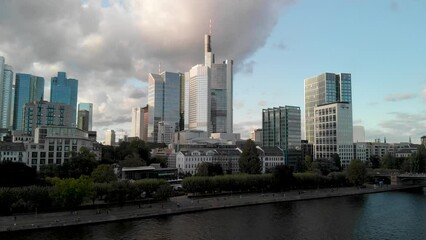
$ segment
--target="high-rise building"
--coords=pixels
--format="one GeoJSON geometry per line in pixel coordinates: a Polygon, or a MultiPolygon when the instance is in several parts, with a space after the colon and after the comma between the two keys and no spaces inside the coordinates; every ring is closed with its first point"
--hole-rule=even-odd
{"type": "Polygon", "coordinates": [[[62,103],[66,104],[71,105],[73,113],[72,116],[74,127],[76,124],[77,102],[78,90],[78,80],[74,79],[68,79],[65,72],[58,72],[57,77],[52,77],[51,80],[50,98],[50,102],[62,103]]]}
{"type": "Polygon", "coordinates": [[[145,122],[149,116],[148,115],[148,106],[141,108],[140,107],[136,107],[132,109],[132,118],[131,133],[130,137],[137,137],[142,140],[144,141],[148,140],[146,138],[147,133],[146,135],[147,130],[145,127],[147,126],[147,122],[145,122]]]}
{"type": "Polygon", "coordinates": [[[359,142],[365,142],[365,128],[362,126],[353,126],[353,141],[354,143],[359,142]]]}
{"type": "Polygon", "coordinates": [[[167,122],[172,125],[174,125],[174,129],[179,129],[181,111],[180,107],[181,97],[181,73],[164,72],[160,74],[156,74],[150,73],[148,79],[148,134],[148,142],[159,142],[158,135],[158,123],[162,121],[167,122]]]}
{"type": "Polygon", "coordinates": [[[314,108],[319,105],[330,103],[339,102],[352,102],[351,85],[351,74],[345,73],[324,73],[317,76],[305,79],[304,84],[305,108],[305,129],[306,139],[310,143],[314,143],[314,108]]]}
{"type": "Polygon", "coordinates": [[[13,81],[13,70],[11,66],[6,64],[4,57],[0,56],[0,128],[11,128],[10,117],[12,113],[12,99],[13,91],[12,93],[13,81]]]}
{"type": "Polygon", "coordinates": [[[111,129],[109,129],[105,131],[105,145],[107,145],[111,146],[115,145],[115,131],[111,129]]]}
{"type": "Polygon", "coordinates": [[[87,120],[87,130],[85,131],[92,131],[93,115],[93,104],[91,103],[79,103],[78,106],[78,111],[79,111],[83,110],[88,111],[88,116],[86,120],[87,120]]]}
{"type": "Polygon", "coordinates": [[[14,107],[13,130],[23,130],[23,115],[24,107],[26,103],[30,103],[36,101],[42,101],[44,97],[44,78],[27,74],[21,73],[17,73],[15,83],[14,107]]]}
{"type": "Polygon", "coordinates": [[[28,135],[33,135],[37,127],[46,126],[59,126],[72,127],[72,121],[71,117],[72,115],[72,111],[71,106],[66,104],[60,103],[52,103],[45,101],[35,101],[31,103],[26,103],[24,107],[23,118],[23,132],[28,135]]]}
{"type": "Polygon", "coordinates": [[[80,110],[78,111],[77,128],[78,128],[85,131],[89,131],[89,124],[90,112],[86,110],[80,110]]]}
{"type": "Polygon", "coordinates": [[[333,154],[337,153],[340,158],[342,167],[346,167],[349,165],[350,161],[354,159],[353,142],[353,134],[352,111],[352,104],[348,102],[336,102],[327,104],[319,105],[314,108],[314,127],[315,131],[314,144],[314,153],[315,159],[324,158],[328,159],[333,157],[333,154]]]}
{"type": "Polygon", "coordinates": [[[211,46],[211,35],[205,35],[204,55],[205,59],[205,63],[194,66],[185,75],[185,90],[184,127],[188,130],[201,130],[209,133],[233,133],[233,60],[226,60],[221,63],[215,63],[215,58],[211,46]]]}
{"type": "Polygon", "coordinates": [[[299,159],[301,159],[301,114],[300,107],[290,106],[286,106],[284,107],[280,107],[263,109],[262,114],[263,144],[262,142],[263,147],[280,147],[284,152],[284,158],[285,164],[295,167],[299,159]]]}
{"type": "Polygon", "coordinates": [[[174,124],[170,124],[166,122],[162,121],[161,120],[158,124],[158,142],[169,144],[173,142],[173,139],[175,131],[175,126],[174,124]]]}

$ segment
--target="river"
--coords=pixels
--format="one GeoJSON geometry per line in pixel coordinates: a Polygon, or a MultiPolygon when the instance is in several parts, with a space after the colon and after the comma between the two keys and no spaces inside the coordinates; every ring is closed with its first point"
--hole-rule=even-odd
{"type": "Polygon", "coordinates": [[[426,239],[426,187],[423,191],[411,192],[391,192],[316,200],[279,203],[218,210],[155,218],[87,226],[83,226],[27,232],[9,233],[1,239],[68,239],[82,240],[91,239],[248,239],[403,239],[426,239]]]}

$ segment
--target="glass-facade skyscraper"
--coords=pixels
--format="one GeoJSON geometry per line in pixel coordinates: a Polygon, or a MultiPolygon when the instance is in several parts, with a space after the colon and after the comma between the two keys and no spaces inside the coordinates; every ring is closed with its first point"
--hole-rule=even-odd
{"type": "Polygon", "coordinates": [[[165,122],[170,125],[174,125],[174,129],[179,129],[181,114],[180,104],[181,100],[181,73],[164,72],[160,74],[156,74],[150,73],[148,79],[148,123],[147,136],[149,142],[158,142],[158,126],[159,122],[165,122]]]}
{"type": "MultiPolygon", "coordinates": [[[[78,112],[83,111],[87,111],[89,115],[84,117],[85,121],[87,121],[87,127],[86,131],[92,131],[93,115],[93,104],[91,103],[79,103],[78,106],[78,112]]],[[[82,125],[86,125],[86,122],[85,124],[82,125]]],[[[77,125],[79,125],[78,123],[77,125]]],[[[79,118],[80,120],[80,117],[79,118]]]]}
{"type": "Polygon", "coordinates": [[[13,81],[13,70],[11,66],[6,64],[4,57],[0,56],[0,128],[11,128],[10,117],[12,113],[12,99],[13,91],[12,93],[13,81]]]}
{"type": "Polygon", "coordinates": [[[23,130],[23,114],[24,108],[26,103],[31,103],[31,102],[43,100],[44,96],[44,78],[27,74],[21,73],[17,73],[15,83],[14,109],[13,128],[15,130],[23,130]]]}
{"type": "Polygon", "coordinates": [[[206,131],[208,134],[213,133],[233,133],[233,61],[226,60],[221,63],[215,63],[215,57],[212,51],[211,44],[211,35],[205,35],[205,42],[204,51],[205,63],[194,66],[185,75],[185,95],[184,128],[190,130],[199,130],[206,131]]]}
{"type": "Polygon", "coordinates": [[[77,101],[78,93],[78,80],[74,79],[67,79],[66,72],[58,72],[57,77],[52,77],[51,80],[50,98],[50,102],[61,103],[71,105],[72,111],[73,126],[77,125],[76,124],[77,101]]]}
{"type": "Polygon", "coordinates": [[[310,143],[314,143],[314,108],[319,105],[330,103],[339,102],[345,102],[352,103],[351,84],[351,74],[347,73],[324,73],[317,76],[305,79],[304,84],[305,108],[305,129],[306,139],[310,143]]]}
{"type": "Polygon", "coordinates": [[[280,107],[270,108],[262,110],[262,119],[263,139],[262,143],[263,147],[274,147],[276,146],[282,149],[284,153],[284,164],[295,167],[298,159],[301,159],[301,112],[300,107],[290,106],[280,107]]]}

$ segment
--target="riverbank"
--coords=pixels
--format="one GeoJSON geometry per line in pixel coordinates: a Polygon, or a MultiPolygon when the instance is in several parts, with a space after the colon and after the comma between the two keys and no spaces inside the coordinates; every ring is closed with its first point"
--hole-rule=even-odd
{"type": "Polygon", "coordinates": [[[371,185],[366,188],[359,189],[354,187],[344,188],[305,190],[299,190],[282,193],[266,193],[234,194],[200,198],[189,198],[185,196],[175,197],[166,202],[162,202],[150,204],[117,207],[106,209],[97,209],[81,210],[77,212],[61,212],[20,215],[15,218],[14,216],[8,216],[0,217],[0,232],[31,230],[65,227],[79,225],[96,224],[156,217],[226,208],[241,207],[262,204],[290,201],[297,201],[336,197],[374,193],[390,191],[398,191],[418,188],[421,186],[385,186],[381,188],[375,188],[371,185]]]}

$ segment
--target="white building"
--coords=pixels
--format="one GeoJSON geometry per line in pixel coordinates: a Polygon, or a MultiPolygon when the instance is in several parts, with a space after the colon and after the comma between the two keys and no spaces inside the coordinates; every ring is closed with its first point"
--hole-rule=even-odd
{"type": "Polygon", "coordinates": [[[314,108],[314,130],[315,134],[314,143],[314,153],[315,159],[324,158],[331,158],[336,153],[340,156],[342,167],[345,167],[349,165],[350,161],[354,159],[353,142],[353,137],[352,108],[351,103],[345,102],[340,102],[338,103],[333,103],[320,105],[314,108]]]}
{"type": "Polygon", "coordinates": [[[135,107],[133,108],[132,109],[132,119],[131,132],[130,137],[138,137],[139,139],[143,139],[144,133],[144,108],[139,107],[135,107]]]}
{"type": "Polygon", "coordinates": [[[105,131],[105,145],[107,145],[111,146],[115,145],[115,141],[116,137],[115,135],[115,131],[111,129],[105,131]]]}
{"type": "Polygon", "coordinates": [[[27,163],[27,155],[25,147],[26,146],[22,143],[18,143],[0,142],[0,162],[7,161],[27,163]]]}
{"type": "Polygon", "coordinates": [[[27,165],[40,171],[40,166],[51,164],[61,165],[64,163],[69,161],[71,156],[70,152],[79,152],[82,147],[86,148],[90,151],[96,154],[97,161],[101,159],[101,147],[95,142],[89,139],[88,132],[72,127],[48,126],[50,127],[40,127],[35,129],[34,142],[27,144],[27,165]]]}
{"type": "Polygon", "coordinates": [[[173,138],[175,133],[175,123],[171,124],[168,122],[167,122],[162,121],[158,122],[158,135],[157,140],[158,138],[158,143],[162,143],[169,144],[173,142],[173,138]]]}
{"type": "Polygon", "coordinates": [[[353,141],[354,143],[359,142],[365,142],[365,130],[363,126],[353,126],[353,141]]]}
{"type": "Polygon", "coordinates": [[[13,91],[12,93],[14,75],[13,72],[13,68],[9,65],[5,64],[5,60],[4,57],[0,56],[0,128],[11,129],[11,121],[10,123],[11,118],[10,117],[13,112],[12,109],[12,101],[13,91]]]}
{"type": "Polygon", "coordinates": [[[261,160],[262,166],[262,173],[268,172],[273,170],[276,166],[283,165],[285,164],[284,158],[284,154],[283,150],[278,147],[261,147],[257,146],[258,151],[260,160],[261,160]]]}

